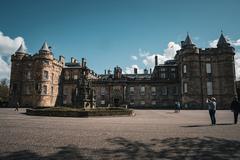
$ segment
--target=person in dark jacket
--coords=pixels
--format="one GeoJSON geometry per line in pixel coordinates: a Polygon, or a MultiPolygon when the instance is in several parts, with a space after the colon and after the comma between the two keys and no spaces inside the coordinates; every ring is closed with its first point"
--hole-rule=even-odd
{"type": "Polygon", "coordinates": [[[15,111],[18,111],[19,106],[20,108],[19,102],[17,102],[15,108],[14,112],[15,111]]]}
{"type": "Polygon", "coordinates": [[[234,98],[231,104],[231,109],[234,114],[234,124],[237,124],[238,119],[238,115],[240,111],[240,103],[238,101],[237,97],[234,97],[234,98]]]}

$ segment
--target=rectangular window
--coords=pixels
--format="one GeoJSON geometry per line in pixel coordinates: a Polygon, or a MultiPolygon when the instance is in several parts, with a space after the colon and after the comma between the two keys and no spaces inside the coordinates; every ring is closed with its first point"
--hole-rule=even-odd
{"type": "Polygon", "coordinates": [[[30,88],[27,84],[25,87],[25,94],[29,95],[30,93],[30,88]]]}
{"type": "Polygon", "coordinates": [[[143,99],[140,103],[141,105],[145,105],[145,101],[143,99]]]}
{"type": "Polygon", "coordinates": [[[185,93],[189,92],[188,91],[188,88],[187,83],[184,83],[183,88],[184,86],[183,91],[185,93]]]}
{"type": "Polygon", "coordinates": [[[52,85],[51,90],[51,95],[53,95],[53,93],[54,87],[52,85]]]}
{"type": "Polygon", "coordinates": [[[162,95],[167,95],[167,87],[165,86],[163,87],[162,88],[162,95]]]}
{"type": "Polygon", "coordinates": [[[154,100],[152,100],[151,104],[154,105],[156,105],[156,101],[154,100]]]}
{"type": "Polygon", "coordinates": [[[131,99],[130,101],[130,105],[134,105],[134,99],[131,99]]]}
{"type": "Polygon", "coordinates": [[[178,87],[176,85],[173,89],[173,92],[176,96],[178,93],[178,87]]]}
{"type": "Polygon", "coordinates": [[[45,96],[47,93],[47,86],[45,84],[43,87],[43,92],[42,92],[45,96]]]}
{"type": "Polygon", "coordinates": [[[49,61],[45,60],[44,60],[41,62],[45,65],[49,65],[49,61]]]}
{"type": "Polygon", "coordinates": [[[29,71],[27,71],[26,76],[27,80],[30,80],[31,78],[31,72],[29,71]]]}
{"type": "Polygon", "coordinates": [[[69,88],[64,88],[63,93],[63,95],[68,95],[69,94],[68,89],[69,88]]]}
{"type": "Polygon", "coordinates": [[[70,76],[69,77],[69,72],[65,72],[64,76],[65,80],[69,80],[70,76]]]}
{"type": "Polygon", "coordinates": [[[76,80],[78,79],[78,75],[74,75],[73,79],[74,77],[74,80],[76,80]]]}
{"type": "Polygon", "coordinates": [[[213,93],[212,82],[207,82],[207,95],[213,95],[213,93]]]}
{"type": "Polygon", "coordinates": [[[101,87],[101,95],[105,95],[105,88],[103,87],[101,87]]]}
{"type": "Polygon", "coordinates": [[[161,73],[160,76],[160,78],[165,79],[166,78],[166,74],[165,73],[161,73]]]}
{"type": "Polygon", "coordinates": [[[130,88],[129,91],[130,89],[130,94],[134,94],[134,87],[130,87],[130,88]]]}
{"type": "Polygon", "coordinates": [[[183,65],[183,73],[187,73],[187,66],[185,65],[183,65]]]}
{"type": "Polygon", "coordinates": [[[46,81],[48,78],[48,71],[44,71],[43,76],[43,77],[46,81]]]}
{"type": "Polygon", "coordinates": [[[209,73],[207,74],[212,73],[211,68],[211,64],[210,63],[206,63],[206,72],[209,73]]]}
{"type": "Polygon", "coordinates": [[[130,87],[130,92],[134,92],[134,87],[130,87]]]}
{"type": "Polygon", "coordinates": [[[156,95],[156,87],[154,86],[152,87],[151,88],[152,95],[156,95]]]}
{"type": "Polygon", "coordinates": [[[140,90],[140,94],[143,95],[145,95],[145,87],[143,85],[140,90]]]}
{"type": "Polygon", "coordinates": [[[52,73],[52,84],[54,81],[54,73],[52,73]]]}
{"type": "Polygon", "coordinates": [[[166,68],[160,68],[160,71],[164,72],[165,70],[166,72],[166,68]]]}
{"type": "Polygon", "coordinates": [[[105,105],[105,100],[101,100],[101,105],[105,105]]]}
{"type": "Polygon", "coordinates": [[[176,74],[175,73],[171,73],[170,75],[171,79],[175,79],[176,78],[176,74]]]}
{"type": "Polygon", "coordinates": [[[176,69],[175,68],[171,68],[171,70],[173,73],[176,69]]]}

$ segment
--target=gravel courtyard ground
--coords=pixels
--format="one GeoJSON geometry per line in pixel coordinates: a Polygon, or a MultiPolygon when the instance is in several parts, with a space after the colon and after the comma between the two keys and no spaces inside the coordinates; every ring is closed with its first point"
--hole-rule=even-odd
{"type": "Polygon", "coordinates": [[[0,158],[5,160],[16,159],[30,160],[35,159],[58,159],[62,160],[79,159],[137,159],[195,159],[240,159],[240,124],[234,125],[232,112],[227,110],[221,111],[217,111],[217,126],[211,126],[208,111],[204,110],[195,110],[193,111],[183,110],[179,113],[175,113],[171,110],[135,110],[136,116],[132,117],[105,117],[83,118],[44,117],[36,116],[28,116],[24,114],[25,109],[21,109],[17,112],[10,108],[0,108],[0,158]]]}

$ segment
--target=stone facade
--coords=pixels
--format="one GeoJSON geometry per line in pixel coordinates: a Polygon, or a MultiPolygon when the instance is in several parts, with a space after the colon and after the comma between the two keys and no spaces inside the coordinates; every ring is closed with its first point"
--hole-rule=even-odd
{"type": "Polygon", "coordinates": [[[10,86],[10,96],[9,105],[14,106],[18,101],[21,105],[28,106],[42,106],[40,107],[49,106],[55,106],[56,103],[59,96],[59,82],[62,70],[64,63],[64,58],[62,57],[58,60],[54,59],[54,58],[46,43],[44,43],[42,48],[40,49],[38,53],[33,55],[27,54],[24,50],[22,44],[20,47],[16,52],[16,53],[12,55],[11,59],[12,63],[11,71],[10,86]]]}
{"type": "Polygon", "coordinates": [[[175,102],[178,101],[185,107],[193,108],[196,106],[204,108],[206,97],[216,97],[218,108],[229,108],[232,98],[236,95],[234,58],[235,52],[233,48],[226,40],[222,33],[216,48],[208,48],[204,49],[198,48],[192,43],[191,38],[187,35],[186,40],[182,41],[181,48],[177,53],[173,60],[169,60],[162,64],[158,64],[158,56],[155,57],[155,65],[154,69],[149,71],[145,69],[143,74],[138,74],[136,68],[133,74],[122,74],[122,69],[118,66],[114,68],[114,72],[109,71],[102,75],[98,75],[92,70],[87,67],[85,59],[82,59],[81,63],[72,58],[70,63],[64,63],[64,59],[61,55],[59,60],[54,59],[52,53],[45,42],[39,53],[33,55],[26,54],[21,45],[18,50],[12,57],[12,65],[10,85],[11,86],[10,97],[10,104],[14,105],[18,101],[25,106],[54,106],[58,105],[77,106],[83,107],[88,101],[95,102],[97,106],[123,106],[127,105],[131,107],[156,107],[160,108],[173,107],[175,102]]]}

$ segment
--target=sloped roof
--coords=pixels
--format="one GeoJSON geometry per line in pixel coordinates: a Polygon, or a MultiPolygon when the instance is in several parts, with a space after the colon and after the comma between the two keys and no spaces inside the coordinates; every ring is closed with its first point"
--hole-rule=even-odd
{"type": "Polygon", "coordinates": [[[40,50],[41,51],[45,51],[50,52],[50,50],[46,41],[45,41],[40,50]]]}
{"type": "Polygon", "coordinates": [[[22,43],[16,52],[17,53],[26,53],[26,49],[25,51],[24,47],[22,43]]]}
{"type": "Polygon", "coordinates": [[[188,33],[187,32],[187,36],[184,42],[185,45],[193,45],[192,41],[188,33]]]}
{"type": "Polygon", "coordinates": [[[217,46],[223,46],[227,44],[228,44],[226,39],[223,34],[222,32],[221,35],[218,41],[217,46]]]}

